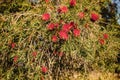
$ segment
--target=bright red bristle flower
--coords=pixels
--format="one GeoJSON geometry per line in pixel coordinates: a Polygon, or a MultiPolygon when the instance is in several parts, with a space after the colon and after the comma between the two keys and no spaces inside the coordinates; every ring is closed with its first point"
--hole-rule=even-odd
{"type": "Polygon", "coordinates": [[[96,13],[91,13],[91,20],[93,21],[97,21],[99,19],[99,15],[96,13]]]}
{"type": "Polygon", "coordinates": [[[80,30],[78,29],[74,29],[73,32],[74,36],[77,37],[80,35],[80,30]]]}
{"type": "Polygon", "coordinates": [[[37,54],[37,52],[32,52],[32,54],[35,58],[37,54]]]}
{"type": "Polygon", "coordinates": [[[55,24],[53,23],[49,23],[47,26],[48,31],[49,30],[53,30],[55,28],[55,24]]]}
{"type": "Polygon", "coordinates": [[[46,21],[50,19],[50,14],[48,13],[44,13],[42,16],[42,20],[45,20],[46,21]]]}
{"type": "Polygon", "coordinates": [[[103,34],[103,38],[106,39],[108,39],[109,35],[108,37],[108,34],[104,33],[106,34],[103,34]]]}
{"type": "Polygon", "coordinates": [[[71,28],[70,24],[65,24],[62,26],[62,30],[66,32],[70,32],[69,31],[71,28]]]}
{"type": "Polygon", "coordinates": [[[99,43],[102,45],[106,44],[105,43],[105,40],[103,39],[99,39],[99,43]]]}
{"type": "Polygon", "coordinates": [[[57,42],[58,39],[57,36],[53,35],[52,38],[52,42],[57,42]]]}
{"type": "Polygon", "coordinates": [[[68,36],[67,32],[66,32],[62,30],[59,32],[59,35],[60,39],[67,40],[68,40],[68,36]]]}
{"type": "Polygon", "coordinates": [[[70,0],[70,6],[75,6],[76,4],[76,0],[70,0]]]}
{"type": "Polygon", "coordinates": [[[79,18],[82,19],[83,19],[85,15],[84,12],[79,12],[78,15],[79,18]]]}
{"type": "Polygon", "coordinates": [[[42,66],[41,70],[43,73],[47,73],[48,70],[46,66],[42,66]]]}
{"type": "Polygon", "coordinates": [[[17,62],[18,58],[18,56],[14,56],[13,59],[14,62],[17,62]]]}
{"type": "Polygon", "coordinates": [[[68,10],[67,6],[60,6],[58,10],[59,13],[67,13],[68,11],[68,10]]]}
{"type": "Polygon", "coordinates": [[[11,44],[11,48],[15,48],[16,44],[14,42],[12,43],[11,44]]]}

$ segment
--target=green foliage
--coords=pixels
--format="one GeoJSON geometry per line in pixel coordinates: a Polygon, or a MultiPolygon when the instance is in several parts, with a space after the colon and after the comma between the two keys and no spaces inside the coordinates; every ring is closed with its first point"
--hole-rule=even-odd
{"type": "Polygon", "coordinates": [[[0,13],[4,13],[5,14],[18,12],[23,11],[30,10],[31,8],[30,2],[29,2],[26,0],[16,0],[18,1],[14,0],[8,0],[10,1],[5,1],[2,3],[0,3],[0,13]]]}
{"type": "MultiPolygon", "coordinates": [[[[14,80],[18,79],[29,80],[29,79],[36,80],[41,80],[42,78],[50,80],[55,79],[66,79],[73,75],[75,73],[87,74],[87,72],[92,72],[90,71],[97,70],[106,71],[114,73],[116,68],[119,68],[119,64],[115,63],[117,62],[117,57],[120,46],[120,40],[119,38],[120,34],[119,26],[114,23],[116,22],[111,22],[106,24],[100,14],[101,12],[101,6],[98,5],[100,1],[82,0],[77,0],[77,5],[74,7],[70,7],[69,4],[69,0],[63,1],[62,0],[60,4],[65,5],[69,8],[68,12],[66,13],[61,14],[57,12],[59,6],[52,2],[46,3],[43,1],[35,6],[30,5],[30,3],[19,0],[20,1],[13,0],[13,2],[9,4],[7,3],[3,3],[0,7],[0,12],[6,14],[1,14],[0,17],[0,35],[1,33],[0,40],[0,77],[1,79],[10,80],[14,80]],[[80,29],[80,35],[77,37],[74,36],[73,31],[74,30],[70,30],[68,40],[62,40],[59,36],[59,32],[64,24],[69,22],[73,22],[75,23],[77,28],[80,29]],[[59,27],[54,29],[55,30],[48,30],[47,26],[50,22],[59,24],[59,27]],[[91,21],[90,17],[92,12],[99,14],[99,20],[95,21],[96,22],[91,21]],[[50,15],[50,20],[46,21],[42,20],[42,14],[44,14],[45,13],[49,13],[50,15]],[[105,33],[108,34],[108,38],[104,40],[104,44],[100,44],[100,39],[103,39],[105,33]],[[54,34],[58,37],[58,41],[57,42],[53,42],[51,38],[54,34]],[[85,15],[83,19],[79,19],[78,14],[80,12],[84,12],[85,15]],[[48,69],[47,73],[43,73],[41,67],[45,65],[48,69]],[[60,21],[62,20],[63,22],[60,21]]],[[[105,3],[107,2],[102,2],[105,3]]]]}

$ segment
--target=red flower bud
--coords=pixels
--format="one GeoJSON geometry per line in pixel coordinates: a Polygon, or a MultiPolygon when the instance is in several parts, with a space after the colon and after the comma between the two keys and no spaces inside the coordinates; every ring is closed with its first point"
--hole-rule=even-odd
{"type": "Polygon", "coordinates": [[[53,30],[55,27],[54,23],[49,23],[47,26],[48,31],[49,30],[53,30]]]}
{"type": "Polygon", "coordinates": [[[70,0],[70,6],[75,6],[76,4],[76,0],[70,0]]]}
{"type": "Polygon", "coordinates": [[[66,32],[69,32],[70,28],[71,30],[71,25],[69,24],[65,24],[62,26],[62,30],[66,32]]]}
{"type": "Polygon", "coordinates": [[[37,52],[32,52],[32,54],[35,58],[37,54],[37,52]]]}
{"type": "Polygon", "coordinates": [[[15,48],[16,44],[15,43],[11,43],[11,48],[15,48]]]}
{"type": "Polygon", "coordinates": [[[108,39],[108,34],[104,33],[106,34],[103,34],[103,38],[106,39],[108,39]]]}
{"type": "Polygon", "coordinates": [[[42,65],[42,69],[41,69],[43,73],[46,73],[48,71],[47,67],[43,66],[42,65]]]}
{"type": "Polygon", "coordinates": [[[42,16],[42,20],[45,20],[46,21],[50,19],[50,14],[46,13],[45,12],[42,16]]]}
{"type": "Polygon", "coordinates": [[[18,58],[18,56],[14,56],[13,59],[14,62],[17,62],[18,58]]]}
{"type": "Polygon", "coordinates": [[[59,13],[67,13],[68,12],[68,8],[65,6],[60,6],[60,8],[58,10],[59,13]]]}
{"type": "Polygon", "coordinates": [[[65,31],[61,30],[59,33],[59,37],[64,40],[68,40],[68,35],[65,31]]]}
{"type": "Polygon", "coordinates": [[[73,32],[74,36],[77,37],[80,35],[80,30],[78,29],[74,29],[73,32]]]}
{"type": "Polygon", "coordinates": [[[91,20],[93,21],[97,21],[99,19],[99,15],[95,13],[91,13],[91,20]]]}
{"type": "Polygon", "coordinates": [[[52,41],[55,42],[57,42],[57,36],[53,35],[52,37],[52,41]]]}
{"type": "Polygon", "coordinates": [[[99,39],[99,43],[102,45],[106,44],[105,43],[104,39],[99,39]]]}
{"type": "Polygon", "coordinates": [[[79,18],[82,19],[83,19],[85,15],[84,12],[80,12],[78,15],[79,18]]]}

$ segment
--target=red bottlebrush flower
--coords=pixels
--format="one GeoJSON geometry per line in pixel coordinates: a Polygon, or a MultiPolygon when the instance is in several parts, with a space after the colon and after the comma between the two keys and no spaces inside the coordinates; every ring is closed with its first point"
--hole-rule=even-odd
{"type": "Polygon", "coordinates": [[[60,6],[60,8],[58,10],[59,13],[67,13],[68,12],[68,8],[65,6],[60,6]]]}
{"type": "Polygon", "coordinates": [[[37,52],[32,52],[32,54],[35,58],[37,54],[37,52]]]}
{"type": "Polygon", "coordinates": [[[50,0],[45,0],[46,3],[50,2],[48,1],[50,0]]]}
{"type": "Polygon", "coordinates": [[[48,31],[49,30],[53,30],[55,26],[55,24],[53,23],[49,23],[47,26],[48,31]]]}
{"type": "Polygon", "coordinates": [[[103,34],[103,38],[106,39],[108,39],[108,34],[104,33],[106,34],[103,34]]]}
{"type": "Polygon", "coordinates": [[[42,20],[45,20],[46,21],[50,19],[50,14],[46,13],[45,12],[42,16],[42,20]]]}
{"type": "Polygon", "coordinates": [[[62,30],[66,32],[70,32],[69,31],[71,28],[70,24],[65,24],[62,26],[62,30]]]}
{"type": "Polygon", "coordinates": [[[52,37],[52,41],[55,42],[57,42],[57,36],[53,35],[52,37]]]}
{"type": "Polygon", "coordinates": [[[17,62],[18,58],[18,56],[14,56],[13,59],[14,62],[17,62]]]}
{"type": "Polygon", "coordinates": [[[74,36],[77,37],[80,35],[80,30],[78,29],[74,29],[73,32],[74,36]]]}
{"type": "Polygon", "coordinates": [[[99,43],[102,45],[106,44],[105,43],[104,39],[99,39],[99,43]]]}
{"type": "Polygon", "coordinates": [[[91,13],[91,20],[93,21],[97,21],[99,19],[99,15],[95,13],[91,13]]]}
{"type": "Polygon", "coordinates": [[[84,12],[80,12],[78,15],[79,18],[82,19],[83,19],[85,15],[84,12]]]}
{"type": "Polygon", "coordinates": [[[43,65],[41,69],[43,73],[46,73],[48,71],[47,67],[44,66],[43,65]]]}
{"type": "Polygon", "coordinates": [[[63,52],[61,52],[58,54],[60,58],[61,57],[63,56],[63,52]]]}
{"type": "Polygon", "coordinates": [[[64,40],[68,40],[68,35],[65,31],[61,30],[59,33],[59,37],[64,40]]]}
{"type": "Polygon", "coordinates": [[[76,4],[76,0],[70,0],[70,6],[75,6],[76,4]]]}
{"type": "Polygon", "coordinates": [[[11,43],[11,48],[15,48],[16,44],[15,43],[11,43]]]}

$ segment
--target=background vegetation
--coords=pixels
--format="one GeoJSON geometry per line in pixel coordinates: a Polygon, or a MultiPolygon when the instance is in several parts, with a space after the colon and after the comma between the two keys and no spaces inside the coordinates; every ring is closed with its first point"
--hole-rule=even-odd
{"type": "Polygon", "coordinates": [[[99,1],[91,0],[76,0],[76,5],[71,6],[69,0],[62,0],[52,1],[42,0],[38,3],[32,3],[28,1],[20,0],[14,0],[0,3],[0,79],[3,80],[45,80],[73,80],[119,80],[120,64],[119,58],[120,48],[120,26],[116,23],[114,14],[115,14],[114,8],[108,13],[105,14],[104,10],[107,10],[107,4],[109,4],[109,0],[97,0],[99,1]],[[65,24],[71,24],[72,27],[67,34],[62,34],[63,37],[60,36],[60,32],[65,24]],[[62,6],[66,6],[68,10],[65,12],[59,12],[62,6]],[[46,20],[43,19],[43,15],[46,13],[49,14],[50,18],[46,20]],[[93,12],[98,17],[97,19],[95,15],[95,21],[91,16],[93,12]],[[54,23],[54,27],[48,27],[50,23],[54,23]],[[104,17],[108,14],[111,18],[107,19],[104,17]],[[79,31],[74,32],[74,29],[76,29],[79,31]],[[80,14],[78,13],[82,13],[82,17],[80,14]]]}

